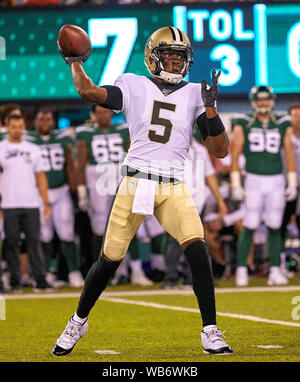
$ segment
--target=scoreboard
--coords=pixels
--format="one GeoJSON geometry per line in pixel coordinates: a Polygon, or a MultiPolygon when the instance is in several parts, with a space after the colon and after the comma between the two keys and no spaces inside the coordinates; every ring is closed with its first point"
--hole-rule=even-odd
{"type": "Polygon", "coordinates": [[[249,89],[254,85],[269,85],[273,87],[276,93],[300,93],[300,4],[295,3],[291,4],[286,3],[282,4],[256,4],[249,7],[232,5],[210,8],[205,6],[188,8],[184,6],[174,6],[174,24],[186,32],[191,37],[195,55],[196,69],[191,73],[190,80],[198,83],[209,67],[215,66],[223,70],[219,82],[223,93],[232,94],[248,93],[249,89]]]}
{"type": "Polygon", "coordinates": [[[56,42],[59,30],[64,24],[76,24],[88,32],[92,43],[93,51],[89,59],[83,66],[87,74],[97,85],[113,84],[118,75],[125,72],[148,75],[144,62],[144,47],[147,39],[152,32],[163,26],[172,25],[181,29],[188,34],[194,51],[194,64],[187,80],[198,83],[203,79],[210,81],[210,71],[213,67],[222,71],[219,82],[221,94],[236,95],[245,95],[253,85],[271,85],[277,94],[300,93],[300,3],[295,2],[291,3],[286,2],[245,4],[239,3],[194,3],[177,5],[129,6],[110,7],[94,6],[35,9],[15,8],[11,10],[0,9],[0,101],[44,99],[75,99],[79,97],[74,87],[70,70],[59,55],[56,42]]]}

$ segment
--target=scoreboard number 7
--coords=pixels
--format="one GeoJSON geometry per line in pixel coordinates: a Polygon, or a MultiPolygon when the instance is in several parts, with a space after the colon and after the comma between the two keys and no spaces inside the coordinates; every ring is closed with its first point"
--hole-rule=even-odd
{"type": "Polygon", "coordinates": [[[92,48],[105,48],[108,44],[108,37],[115,36],[114,40],[103,69],[101,75],[98,85],[113,85],[117,77],[125,71],[127,65],[133,49],[138,33],[137,18],[132,17],[130,18],[94,18],[88,20],[88,32],[91,42],[92,48]]]}

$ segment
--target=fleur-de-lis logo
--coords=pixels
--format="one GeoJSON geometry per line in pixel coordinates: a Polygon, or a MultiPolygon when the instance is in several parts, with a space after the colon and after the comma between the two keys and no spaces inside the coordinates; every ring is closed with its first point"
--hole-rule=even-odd
{"type": "Polygon", "coordinates": [[[147,47],[147,49],[148,49],[152,50],[152,46],[153,38],[154,37],[150,36],[147,41],[147,45],[146,43],[147,47]]]}

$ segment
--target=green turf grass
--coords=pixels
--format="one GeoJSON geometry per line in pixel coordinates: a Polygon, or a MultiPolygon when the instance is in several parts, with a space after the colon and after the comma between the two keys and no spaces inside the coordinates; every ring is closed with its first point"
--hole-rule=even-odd
{"type": "MultiPolygon", "coordinates": [[[[66,357],[55,357],[51,355],[52,347],[64,328],[68,319],[77,306],[78,298],[55,298],[53,299],[19,299],[6,301],[6,321],[0,321],[1,344],[0,349],[0,361],[53,362],[86,362],[90,361],[107,362],[208,362],[213,361],[232,362],[271,362],[300,361],[299,327],[291,327],[274,324],[256,322],[226,317],[217,317],[220,330],[226,330],[225,339],[234,349],[235,353],[229,356],[211,356],[203,354],[200,336],[201,322],[199,313],[175,311],[103,301],[98,301],[90,314],[88,332],[78,343],[71,354],[66,357]],[[97,355],[94,350],[113,350],[121,353],[114,355],[97,355]],[[268,349],[257,348],[257,345],[278,345],[284,348],[268,349]]],[[[217,311],[231,313],[247,314],[270,319],[297,322],[292,320],[291,312],[294,307],[291,303],[293,297],[300,295],[300,291],[293,292],[268,292],[216,293],[217,311]]],[[[194,308],[198,307],[194,296],[164,295],[162,296],[137,296],[120,297],[125,299],[194,308]]],[[[110,291],[124,290],[124,288],[109,288],[110,291]]],[[[223,286],[227,287],[228,283],[222,281],[223,286]]],[[[137,288],[141,290],[150,288],[137,288]]]]}

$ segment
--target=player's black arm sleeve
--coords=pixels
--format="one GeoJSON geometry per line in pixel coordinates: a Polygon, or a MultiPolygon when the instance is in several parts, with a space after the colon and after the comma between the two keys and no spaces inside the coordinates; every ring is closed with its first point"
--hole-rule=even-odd
{"type": "Polygon", "coordinates": [[[200,131],[200,133],[204,141],[205,141],[208,136],[216,137],[217,136],[221,134],[225,131],[225,128],[223,124],[221,119],[218,114],[213,118],[208,118],[206,117],[206,113],[204,111],[197,119],[197,124],[200,131]]]}
{"type": "Polygon", "coordinates": [[[197,118],[196,122],[200,132],[202,139],[205,141],[208,135],[208,131],[207,120],[206,113],[204,112],[197,118]]]}
{"type": "Polygon", "coordinates": [[[123,106],[123,97],[121,89],[117,86],[105,85],[106,86],[101,86],[101,87],[106,89],[107,93],[107,98],[105,102],[106,103],[101,104],[101,106],[109,109],[116,110],[122,110],[123,106]]]}

